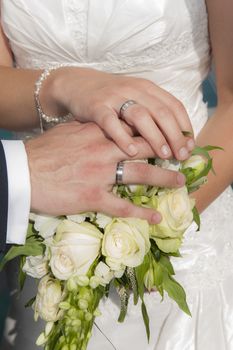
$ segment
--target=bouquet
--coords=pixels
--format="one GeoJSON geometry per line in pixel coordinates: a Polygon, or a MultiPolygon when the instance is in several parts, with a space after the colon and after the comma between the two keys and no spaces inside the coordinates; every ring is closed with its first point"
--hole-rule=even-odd
{"type": "Polygon", "coordinates": [[[174,277],[175,273],[169,257],[180,257],[179,249],[182,244],[183,237],[186,230],[194,220],[200,227],[200,220],[194,201],[188,194],[199,188],[206,180],[206,176],[212,168],[212,160],[207,152],[218,147],[207,146],[202,148],[196,147],[188,161],[181,162],[155,159],[143,160],[154,165],[181,171],[186,177],[186,185],[178,189],[172,189],[138,185],[130,186],[122,185],[114,187],[113,191],[119,196],[127,199],[138,205],[157,209],[162,215],[162,220],[159,224],[149,225],[147,221],[135,218],[114,218],[98,213],[90,212],[77,215],[56,217],[42,216],[31,214],[25,246],[12,246],[1,262],[1,268],[11,259],[20,256],[19,284],[22,290],[26,275],[31,276],[39,281],[37,295],[28,302],[26,306],[33,306],[36,321],[40,317],[46,322],[45,329],[39,336],[36,343],[46,350],[86,350],[90,338],[95,318],[101,315],[98,306],[102,298],[108,297],[110,287],[116,289],[120,299],[121,305],[118,321],[123,322],[127,313],[127,306],[128,300],[131,294],[135,304],[141,302],[141,310],[148,339],[150,335],[149,319],[144,299],[144,293],[154,291],[160,293],[162,300],[165,293],[178,304],[181,310],[190,315],[184,290],[174,277]]]}

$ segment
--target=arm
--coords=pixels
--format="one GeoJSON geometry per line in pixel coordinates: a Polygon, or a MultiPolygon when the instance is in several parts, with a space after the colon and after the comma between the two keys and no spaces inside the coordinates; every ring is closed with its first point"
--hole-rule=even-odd
{"type": "Polygon", "coordinates": [[[201,212],[233,181],[233,59],[233,23],[232,19],[233,7],[233,2],[230,0],[217,1],[219,0],[206,0],[209,18],[209,23],[210,37],[216,74],[217,85],[218,103],[216,111],[198,136],[197,141],[198,145],[205,145],[209,144],[223,147],[225,151],[217,151],[213,152],[214,166],[217,176],[210,174],[208,180],[208,184],[204,186],[194,194],[197,202],[197,206],[201,212]]]}
{"type": "MultiPolygon", "coordinates": [[[[173,154],[178,159],[182,160],[187,158],[194,145],[193,140],[184,136],[181,131],[193,131],[186,111],[183,105],[174,97],[148,80],[106,73],[92,69],[87,69],[75,67],[64,67],[53,71],[42,84],[39,98],[45,115],[61,116],[70,112],[78,121],[85,122],[94,121],[105,131],[107,136],[115,141],[118,146],[126,153],[133,156],[137,153],[136,143],[132,136],[127,133],[122,124],[127,123],[135,128],[150,144],[158,156],[162,158],[168,158],[173,154]],[[121,107],[127,100],[134,100],[138,103],[131,106],[124,113],[120,114],[121,107]],[[120,116],[123,118],[124,122],[120,120],[120,116]]],[[[41,70],[15,69],[12,65],[12,60],[10,50],[6,39],[1,31],[0,36],[0,127],[15,130],[24,130],[39,126],[39,119],[36,112],[34,97],[34,86],[35,82],[41,74],[41,70]]]]}

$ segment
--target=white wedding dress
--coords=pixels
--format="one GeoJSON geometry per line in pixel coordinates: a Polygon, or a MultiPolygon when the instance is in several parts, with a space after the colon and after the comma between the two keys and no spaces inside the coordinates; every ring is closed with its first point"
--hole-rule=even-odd
{"type": "MultiPolygon", "coordinates": [[[[125,74],[149,79],[176,96],[185,105],[197,134],[207,121],[207,108],[202,99],[201,83],[208,73],[210,62],[210,52],[208,36],[208,20],[204,0],[38,0],[1,0],[1,12],[3,29],[9,39],[17,67],[40,69],[62,63],[73,64],[77,66],[94,68],[118,74],[125,74]]],[[[161,303],[158,293],[147,294],[145,298],[150,317],[151,339],[148,345],[139,307],[134,307],[130,299],[128,316],[123,324],[116,323],[120,307],[114,294],[101,304],[102,316],[96,319],[98,327],[94,327],[93,335],[88,350],[185,350],[233,350],[233,191],[229,188],[202,214],[202,227],[200,232],[188,231],[182,249],[183,259],[173,259],[177,273],[176,277],[185,288],[192,317],[185,315],[168,297],[161,303]]],[[[13,339],[16,335],[15,346],[6,345],[1,349],[30,350],[38,349],[34,344],[35,338],[39,333],[41,325],[32,321],[32,311],[23,309],[23,302],[33,296],[32,281],[29,281],[23,294],[19,300],[12,301],[12,309],[7,322],[9,328],[15,326],[8,338],[13,339]]],[[[13,287],[14,279],[13,273],[9,275],[13,287]]]]}

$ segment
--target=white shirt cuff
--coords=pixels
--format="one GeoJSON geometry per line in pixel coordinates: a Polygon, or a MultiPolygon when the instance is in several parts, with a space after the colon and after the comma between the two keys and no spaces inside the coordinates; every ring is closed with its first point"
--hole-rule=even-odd
{"type": "Polygon", "coordinates": [[[8,211],[7,234],[7,243],[14,244],[24,244],[26,239],[27,230],[30,210],[31,189],[30,184],[30,177],[27,156],[23,141],[9,140],[1,140],[4,148],[7,166],[8,180],[8,211]]]}

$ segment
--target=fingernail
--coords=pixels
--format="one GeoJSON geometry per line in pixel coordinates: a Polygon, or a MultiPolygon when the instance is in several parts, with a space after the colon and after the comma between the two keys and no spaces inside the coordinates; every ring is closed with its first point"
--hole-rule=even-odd
{"type": "Polygon", "coordinates": [[[131,143],[128,147],[128,154],[132,156],[135,156],[138,152],[137,148],[132,144],[131,143]]]}
{"type": "Polygon", "coordinates": [[[178,173],[177,176],[177,184],[181,186],[183,186],[185,184],[186,180],[185,176],[181,173],[178,173]]]}
{"type": "Polygon", "coordinates": [[[195,145],[195,143],[193,139],[189,139],[187,142],[188,149],[191,151],[191,149],[192,151],[195,145]]]}
{"type": "Polygon", "coordinates": [[[184,159],[188,157],[188,152],[186,148],[184,147],[183,147],[179,150],[179,154],[182,159],[184,159]]]}
{"type": "Polygon", "coordinates": [[[151,220],[153,224],[158,224],[162,219],[162,217],[160,213],[155,213],[154,215],[153,213],[151,220]]]}
{"type": "Polygon", "coordinates": [[[170,148],[166,145],[163,145],[161,148],[161,152],[162,152],[164,156],[170,156],[171,154],[170,148]]]}

